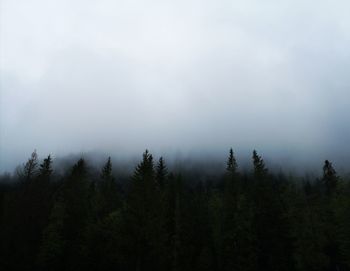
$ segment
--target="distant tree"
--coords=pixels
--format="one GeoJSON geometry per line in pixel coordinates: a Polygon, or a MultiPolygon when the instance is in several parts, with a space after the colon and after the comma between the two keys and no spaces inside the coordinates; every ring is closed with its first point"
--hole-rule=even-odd
{"type": "Polygon", "coordinates": [[[254,149],[252,158],[253,160],[254,170],[254,174],[256,178],[260,179],[266,177],[268,170],[265,166],[264,160],[258,155],[256,149],[255,151],[254,149]]]}
{"type": "Polygon", "coordinates": [[[50,155],[48,155],[48,157],[44,159],[42,164],[40,164],[39,172],[39,176],[42,178],[49,178],[51,175],[53,170],[52,169],[52,159],[50,155]]]}
{"type": "Polygon", "coordinates": [[[117,209],[120,205],[120,201],[119,196],[117,184],[112,174],[112,164],[110,156],[104,166],[103,165],[100,178],[102,179],[98,182],[97,189],[96,202],[98,211],[97,209],[99,219],[101,219],[117,209]]]}
{"type": "Polygon", "coordinates": [[[164,183],[166,179],[168,171],[164,161],[163,157],[160,157],[156,168],[156,179],[159,187],[162,188],[164,187],[164,183]]]}
{"type": "Polygon", "coordinates": [[[24,166],[22,170],[17,171],[18,176],[26,181],[32,180],[35,175],[37,170],[38,161],[38,158],[36,150],[34,150],[30,157],[24,166]]]}
{"type": "MultiPolygon", "coordinates": [[[[89,221],[90,210],[89,207],[89,190],[91,182],[88,179],[88,169],[85,161],[82,157],[72,168],[71,173],[65,179],[60,191],[59,190],[58,204],[67,207],[64,209],[63,230],[63,236],[61,237],[65,245],[64,248],[63,263],[66,265],[62,268],[70,270],[77,269],[81,269],[84,264],[83,257],[83,242],[85,238],[85,230],[89,221]]],[[[54,220],[53,223],[57,223],[54,220]]]]}
{"type": "Polygon", "coordinates": [[[237,164],[236,159],[234,155],[233,149],[231,148],[229,152],[229,156],[227,162],[227,168],[226,166],[227,171],[233,175],[235,175],[237,171],[237,164]]]}
{"type": "Polygon", "coordinates": [[[332,165],[332,163],[327,160],[325,160],[325,163],[323,167],[323,180],[326,187],[328,193],[331,193],[336,188],[338,181],[338,177],[336,172],[332,165]]]}
{"type": "Polygon", "coordinates": [[[146,270],[152,269],[155,270],[160,270],[164,260],[164,244],[165,240],[164,225],[164,214],[161,194],[156,184],[153,157],[147,150],[143,154],[143,158],[136,168],[132,180],[130,189],[126,203],[125,218],[125,232],[124,237],[128,238],[127,248],[130,266],[127,269],[146,270]]]}
{"type": "Polygon", "coordinates": [[[154,180],[154,165],[152,153],[151,155],[147,149],[146,150],[143,154],[143,158],[140,164],[138,164],[135,170],[134,175],[134,180],[137,182],[144,181],[148,180],[147,181],[153,182],[154,180]]]}
{"type": "Polygon", "coordinates": [[[108,157],[108,159],[106,163],[102,169],[101,176],[102,179],[105,180],[109,180],[113,178],[112,173],[112,168],[111,157],[108,157]]]}

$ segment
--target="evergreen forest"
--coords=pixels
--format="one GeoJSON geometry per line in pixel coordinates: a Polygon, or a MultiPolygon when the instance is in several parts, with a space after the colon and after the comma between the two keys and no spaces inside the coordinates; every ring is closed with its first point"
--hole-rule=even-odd
{"type": "Polygon", "coordinates": [[[266,165],[261,155],[254,150],[251,157],[251,171],[241,171],[234,152],[230,149],[220,174],[206,177],[197,172],[185,172],[171,170],[164,158],[156,158],[146,149],[130,177],[119,178],[113,167],[113,161],[109,157],[97,174],[92,169],[93,165],[82,157],[63,172],[54,172],[55,161],[50,155],[41,160],[35,151],[24,165],[17,169],[16,175],[2,174],[0,182],[0,270],[84,270],[187,271],[204,270],[235,271],[350,271],[350,179],[346,176],[339,176],[333,164],[327,160],[319,166],[323,174],[316,177],[298,177],[275,172],[266,165]]]}

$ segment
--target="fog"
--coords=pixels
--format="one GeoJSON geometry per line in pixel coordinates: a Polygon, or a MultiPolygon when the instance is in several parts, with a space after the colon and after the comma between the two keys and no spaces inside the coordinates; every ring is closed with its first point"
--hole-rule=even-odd
{"type": "Polygon", "coordinates": [[[305,1],[297,0],[275,1],[216,1],[198,0],[160,1],[70,0],[49,1],[0,0],[0,172],[9,171],[23,162],[35,148],[41,157],[51,153],[56,157],[97,152],[127,159],[139,155],[146,147],[157,155],[172,157],[208,157],[225,159],[228,149],[232,146],[241,160],[249,158],[252,149],[256,149],[270,162],[278,165],[287,162],[293,167],[299,165],[304,167],[322,164],[323,159],[329,159],[340,169],[350,169],[350,30],[350,1],[305,1]]]}

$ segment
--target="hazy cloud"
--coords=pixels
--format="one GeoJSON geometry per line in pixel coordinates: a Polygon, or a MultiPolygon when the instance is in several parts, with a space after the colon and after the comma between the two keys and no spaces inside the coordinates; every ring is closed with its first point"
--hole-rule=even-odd
{"type": "Polygon", "coordinates": [[[286,152],[291,155],[299,153],[306,157],[316,156],[322,160],[326,155],[340,164],[349,166],[350,152],[350,36],[349,1],[344,1],[226,1],[115,1],[109,0],[87,1],[1,0],[0,24],[0,170],[10,169],[35,148],[41,153],[52,152],[59,155],[75,152],[98,150],[132,155],[148,147],[159,152],[188,151],[192,150],[224,151],[231,146],[243,151],[257,148],[267,153],[286,152]]]}

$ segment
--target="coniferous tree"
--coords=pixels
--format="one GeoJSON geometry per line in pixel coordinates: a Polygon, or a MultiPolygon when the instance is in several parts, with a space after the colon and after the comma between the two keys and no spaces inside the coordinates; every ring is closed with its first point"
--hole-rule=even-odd
{"type": "Polygon", "coordinates": [[[51,155],[48,155],[48,157],[44,159],[42,164],[40,164],[39,173],[40,178],[43,178],[48,179],[51,175],[53,170],[52,169],[52,160],[51,155]]]}
{"type": "Polygon", "coordinates": [[[222,238],[221,259],[221,265],[223,270],[254,270],[256,267],[255,230],[254,232],[253,221],[254,209],[241,187],[241,176],[238,175],[237,170],[237,163],[232,148],[230,150],[226,168],[228,175],[226,179],[223,196],[223,209],[222,232],[223,240],[222,238]]]}
{"type": "Polygon", "coordinates": [[[112,174],[112,164],[110,156],[104,166],[103,166],[100,177],[101,179],[97,186],[97,199],[98,217],[101,218],[107,215],[118,208],[120,204],[119,200],[118,189],[116,182],[112,174]]]}
{"type": "Polygon", "coordinates": [[[108,159],[106,163],[102,169],[101,176],[102,179],[105,180],[109,180],[113,178],[112,175],[112,168],[111,157],[108,157],[108,159]]]}
{"type": "Polygon", "coordinates": [[[127,247],[128,254],[130,264],[129,268],[139,270],[147,270],[149,269],[160,270],[165,261],[164,250],[165,235],[164,232],[164,214],[162,200],[160,191],[156,184],[153,157],[147,150],[143,154],[143,159],[137,166],[135,170],[127,200],[125,214],[125,237],[130,238],[127,247]]]}
{"type": "Polygon", "coordinates": [[[228,160],[227,161],[227,165],[226,170],[232,174],[233,175],[235,175],[237,171],[237,162],[232,148],[230,148],[228,160]]]}
{"type": "MultiPolygon", "coordinates": [[[[58,194],[55,205],[64,206],[58,209],[64,209],[63,216],[62,236],[59,237],[64,245],[62,260],[64,264],[63,269],[68,270],[74,270],[83,268],[84,264],[83,255],[83,243],[85,236],[85,230],[87,226],[89,215],[89,191],[90,183],[88,179],[88,172],[85,160],[82,157],[72,168],[70,175],[65,179],[61,189],[58,194]]],[[[56,224],[59,217],[58,217],[50,223],[56,224]]]]}
{"type": "Polygon", "coordinates": [[[158,186],[162,189],[164,187],[164,183],[166,179],[168,171],[164,161],[163,157],[160,157],[156,168],[156,178],[158,186]]]}
{"type": "Polygon", "coordinates": [[[38,161],[38,157],[36,151],[35,149],[24,166],[22,170],[17,171],[18,176],[23,179],[26,181],[30,181],[35,176],[37,169],[38,161]]]}
{"type": "Polygon", "coordinates": [[[336,172],[332,165],[332,163],[327,160],[325,160],[325,163],[323,167],[323,180],[325,184],[327,192],[330,193],[335,190],[336,187],[338,182],[338,177],[336,172]]]}
{"type": "Polygon", "coordinates": [[[268,170],[265,166],[264,160],[258,155],[256,149],[255,151],[254,149],[252,158],[253,160],[254,170],[254,174],[256,178],[260,179],[266,177],[268,170]]]}

